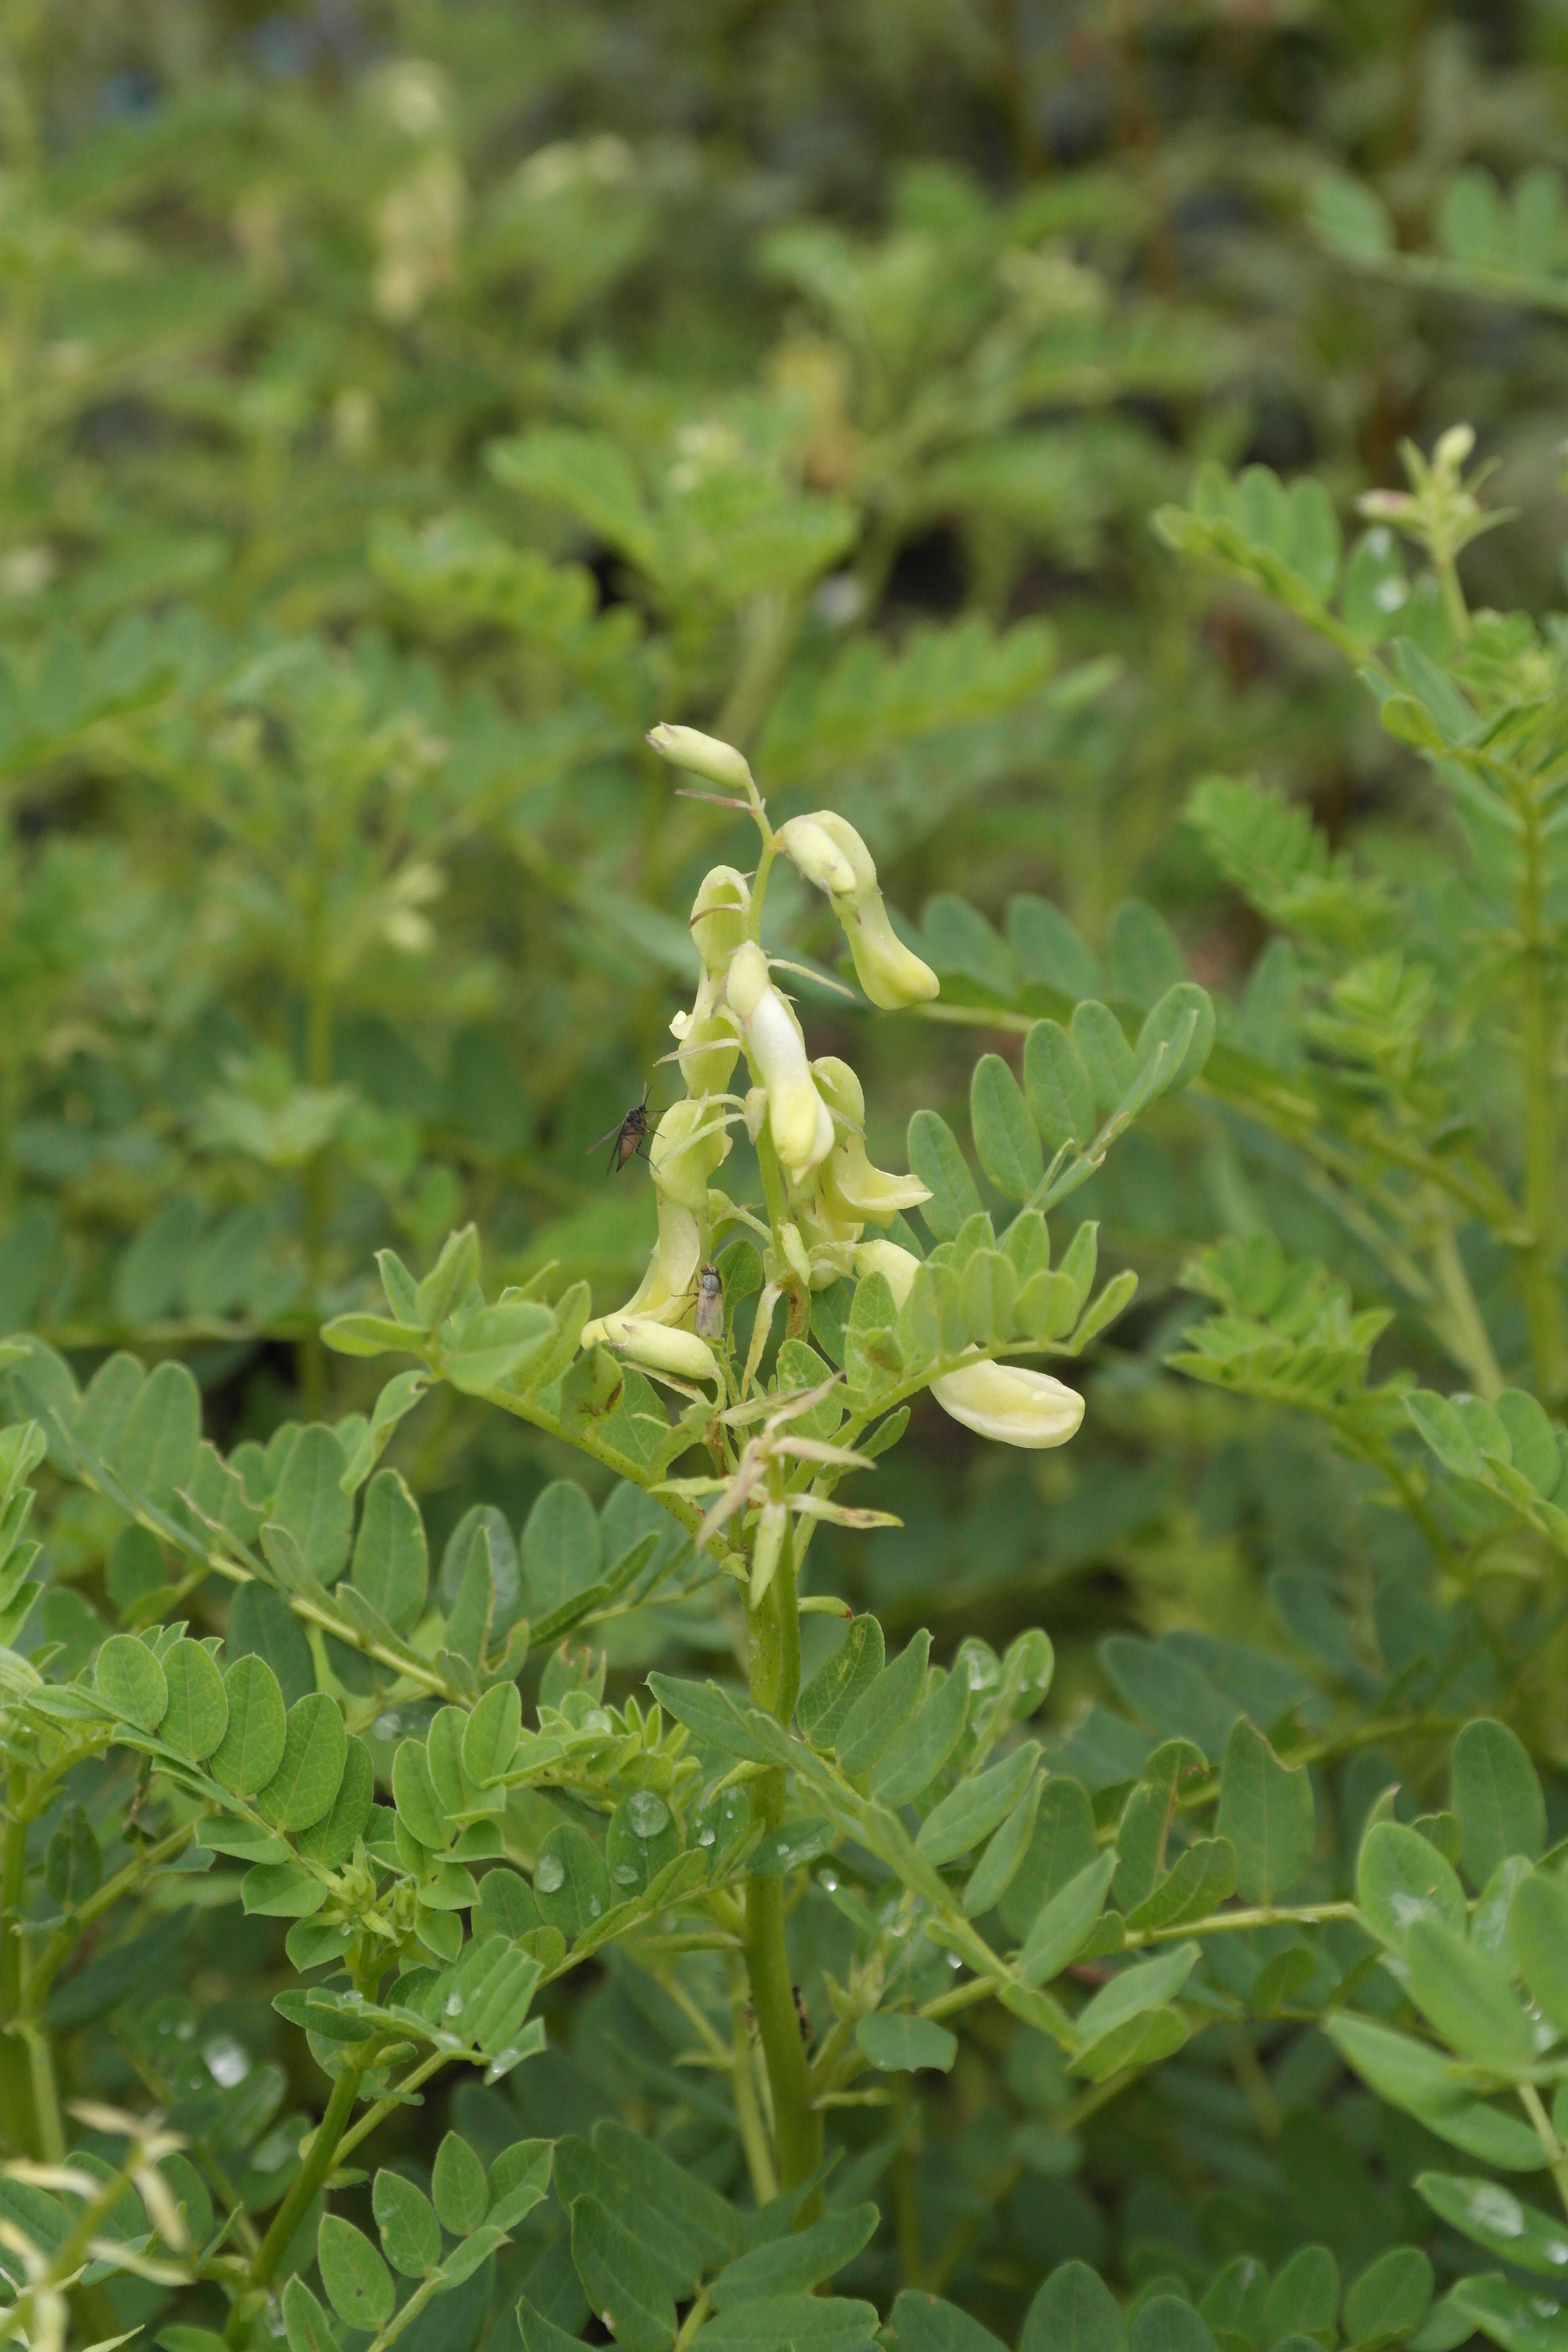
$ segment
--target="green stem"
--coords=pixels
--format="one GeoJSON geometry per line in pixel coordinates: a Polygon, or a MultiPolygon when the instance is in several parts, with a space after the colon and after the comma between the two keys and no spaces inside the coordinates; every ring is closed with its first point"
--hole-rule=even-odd
{"type": "MultiPolygon", "coordinates": [[[[307,1421],[320,1420],[324,1411],[326,1386],[325,1356],[317,1326],[325,1269],[325,1248],[330,1188],[329,1146],[321,1148],[303,1170],[303,1247],[312,1325],[300,1342],[298,1369],[303,1413],[307,1421]]],[[[318,853],[318,871],[312,880],[307,915],[308,951],[305,1059],[307,1083],[323,1090],[331,1085],[333,1057],[333,1003],[327,936],[326,885],[318,853]]]]}
{"type": "Polygon", "coordinates": [[[732,2019],[731,2080],[740,2133],[757,2205],[763,2206],[778,2194],[778,2182],[758,2095],[752,2063],[747,2012],[747,1979],[739,1957],[731,1955],[730,1971],[732,2019]]]}
{"type": "Polygon", "coordinates": [[[344,2132],[339,2141],[337,2154],[340,2160],[343,2159],[389,2116],[407,2103],[405,2095],[428,2079],[448,2062],[448,2053],[437,2052],[410,2071],[396,2086],[397,2096],[388,2095],[374,2102],[353,2127],[344,2132]]]}
{"type": "Polygon", "coordinates": [[[1517,2086],[1519,2095],[1542,2147],[1564,2210],[1568,2212],[1568,2157],[1552,2126],[1534,2084],[1523,2084],[1517,2086]]]}
{"type": "MultiPolygon", "coordinates": [[[[783,2188],[793,2188],[810,2177],[822,2158],[823,2130],[797,2016],[784,1934],[784,1883],[781,1877],[753,1877],[746,1884],[744,1954],[752,2000],[772,2094],[778,2173],[783,2188]]],[[[800,1682],[799,1623],[790,1542],[786,1532],[783,1554],[761,1608],[747,1615],[751,1646],[751,1696],[786,1727],[792,1718],[800,1682]]],[[[771,1833],[782,1826],[786,1807],[785,1769],[781,1766],[765,1771],[752,1784],[752,1818],[771,1833]]]]}
{"type": "Polygon", "coordinates": [[[1446,1328],[1439,1334],[1468,1374],[1476,1392],[1489,1402],[1501,1393],[1506,1383],[1461,1256],[1445,1203],[1440,1205],[1432,1258],[1446,1311],[1446,1328]]]}
{"type": "Polygon", "coordinates": [[[14,2149],[42,2156],[28,2056],[17,2029],[21,2008],[23,1964],[22,1916],[26,1875],[26,1779],[18,1767],[10,1773],[7,1787],[7,1815],[0,1857],[0,2117],[5,2139],[14,2149]]]}
{"type": "MultiPolygon", "coordinates": [[[[298,2176],[283,2200],[250,2264],[247,2284],[252,2295],[265,2290],[312,2200],[331,2170],[358,2095],[364,2070],[374,2062],[377,2042],[373,2041],[355,2063],[344,2064],[336,2080],[329,2104],[298,2176]]],[[[226,2341],[237,2345],[248,2318],[247,2297],[240,2297],[231,2314],[226,2341]]]]}
{"type": "Polygon", "coordinates": [[[1525,1098],[1525,1208],[1531,1238],[1521,1260],[1534,1383],[1543,1401],[1554,1400],[1562,1385],[1562,1340],[1556,1275],[1558,1246],[1555,1075],[1548,990],[1543,850],[1538,814],[1531,801],[1523,807],[1523,866],[1519,906],[1519,928],[1522,942],[1521,1034],[1525,1098]]]}

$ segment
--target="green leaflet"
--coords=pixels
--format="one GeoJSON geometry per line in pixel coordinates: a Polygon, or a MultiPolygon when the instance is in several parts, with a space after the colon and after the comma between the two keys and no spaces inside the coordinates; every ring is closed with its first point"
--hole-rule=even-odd
{"type": "Polygon", "coordinates": [[[147,1733],[157,1730],[168,1708],[171,1699],[163,1669],[153,1651],[132,1635],[113,1635],[104,1642],[94,1663],[94,1687],[99,1696],[121,1719],[147,1733]]]}
{"type": "Polygon", "coordinates": [[[1026,1936],[1042,1906],[1094,1861],[1099,1851],[1090,1801],[1081,1783],[1063,1774],[1053,1774],[1046,1780],[1025,1855],[999,1903],[1000,1916],[1008,1933],[1020,1941],[1026,1936]]]}
{"type": "Polygon", "coordinates": [[[373,2191],[373,2209],[384,2255],[393,2267],[406,2277],[423,2278],[440,2263],[442,2243],[441,2231],[435,2207],[422,2190],[401,2175],[384,2168],[376,2173],[373,2191]]]}
{"type": "Polygon", "coordinates": [[[1500,2170],[1539,2170],[1541,2145],[1528,2123],[1476,2095],[1468,2072],[1427,2045],[1368,2020],[1342,2013],[1328,2020],[1323,2028],[1343,2058],[1382,2098],[1415,2116],[1439,2137],[1500,2170]]]}
{"type": "Polygon", "coordinates": [[[908,1134],[908,1156],[910,1171],[927,1187],[931,1196],[921,1207],[921,1215],[938,1242],[954,1238],[967,1219],[982,1209],[978,1192],[952,1132],[935,1111],[921,1110],[912,1115],[908,1134]]]}
{"type": "Polygon", "coordinates": [[[721,2269],[708,2291],[714,2308],[720,2311],[760,2297],[803,2292],[829,2279],[866,2246],[880,2224],[880,2209],[874,2203],[865,2203],[826,2215],[813,2225],[759,2245],[721,2269]]]}
{"type": "Polygon", "coordinates": [[[916,1838],[917,1850],[936,1864],[948,1863],[967,1853],[991,1834],[1021,1799],[1033,1776],[1040,1751],[1038,1742],[1026,1742],[1001,1762],[971,1778],[965,1778],[924,1820],[916,1838]]]}
{"type": "Polygon", "coordinates": [[[374,1768],[369,1749],[357,1735],[348,1736],[342,1775],[337,1790],[327,1811],[299,1832],[297,1842],[301,1854],[334,1870],[349,1859],[369,1820],[374,1798],[374,1768]]]}
{"type": "Polygon", "coordinates": [[[303,1830],[321,1821],[331,1810],[344,1774],[348,1741],[339,1702],[323,1693],[314,1693],[300,1700],[288,1712],[283,1749],[275,1773],[263,1784],[258,1795],[258,1807],[274,1826],[288,1830],[303,1830]]]}
{"type": "Polygon", "coordinates": [[[951,1757],[964,1731],[971,1696],[968,1677],[961,1666],[944,1678],[885,1746],[869,1769],[870,1789],[884,1803],[896,1807],[907,1802],[927,1789],[951,1757]]]}
{"type": "Polygon", "coordinates": [[[1499,2074],[1521,2072],[1531,2066],[1537,2054],[1530,2022],[1512,1988],[1511,1972],[1507,1965],[1479,1946],[1427,1919],[1417,1919],[1411,1927],[1404,1947],[1406,1980],[1412,1998],[1453,2050],[1499,2074]]]}
{"type": "Polygon", "coordinates": [[[545,1924],[558,1928],[571,1940],[594,1925],[608,1911],[612,1899],[611,1882],[603,1854],[585,1831],[569,1822],[551,1831],[540,1849],[533,1878],[534,1896],[545,1924]]]}
{"type": "Polygon", "coordinates": [[[1374,1936],[1395,1950],[1403,1950],[1411,1927],[1416,1919],[1428,1919],[1463,1937],[1468,1914],[1458,1879],[1434,1845],[1415,1832],[1391,1821],[1374,1822],[1363,1840],[1357,1863],[1356,1887],[1358,1905],[1374,1936]]]}
{"type": "Polygon", "coordinates": [[[1448,2299],[1473,2328],[1478,2328],[1502,2347],[1502,2352],[1562,2352],[1568,2336],[1568,2314],[1555,2298],[1545,2297],[1496,2273],[1483,2273],[1460,2279],[1451,2290],[1448,2299]]]}
{"type": "Polygon", "coordinates": [[[1531,1872],[1518,1886],[1509,1913],[1507,1944],[1510,1954],[1544,2014],[1560,2032],[1568,2031],[1568,1890],[1557,1877],[1545,1872],[1531,1872]]]}
{"type": "Polygon", "coordinates": [[[222,1676],[213,1658],[203,1645],[183,1638],[167,1652],[163,1661],[168,1693],[168,1706],[160,1727],[162,1738],[182,1755],[197,1762],[211,1755],[220,1743],[227,1726],[227,1703],[222,1676]]]}
{"type": "Polygon", "coordinates": [[[1024,1202],[1042,1182],[1045,1171],[1039,1137],[1024,1094],[1007,1064],[998,1055],[986,1054],[976,1063],[971,1084],[971,1118],[976,1154],[989,1181],[1005,1198],[1024,1202]]]}
{"type": "Polygon", "coordinates": [[[1299,2248],[1283,2265],[1268,2291],[1263,2309],[1264,2339],[1272,2344],[1286,2336],[1315,2336],[1326,2341],[1334,2329],[1340,2304],[1340,2273],[1331,2251],[1318,2244],[1299,2248]]]}
{"type": "Polygon", "coordinates": [[[591,2305],[627,2352],[666,2352],[675,2340],[675,2304],[663,2273],[638,2242],[594,2196],[584,2195],[574,2200],[571,2209],[572,2257],[591,2305]]]}
{"type": "Polygon", "coordinates": [[[418,1507],[399,1473],[383,1469],[373,1476],[366,1491],[350,1571],[353,1584],[397,1633],[410,1633],[424,1611],[429,1569],[425,1531],[418,1507]]]}
{"type": "Polygon", "coordinates": [[[166,1510],[181,1488],[188,1485],[195,1470],[201,1434],[200,1398],[194,1378],[184,1364],[170,1362],[159,1366],[148,1378],[131,1404],[112,1453],[113,1465],[128,1487],[158,1508],[166,1510]]]}
{"type": "MultiPolygon", "coordinates": [[[[1545,1803],[1533,1765],[1517,1735],[1502,1723],[1485,1718],[1464,1725],[1456,1739],[1452,1758],[1453,1809],[1462,1829],[1464,1870],[1475,1888],[1483,1886],[1504,1860],[1514,1854],[1538,1861],[1545,1847],[1547,1832],[1545,1803]]],[[[1552,1446],[1554,1475],[1557,1450],[1552,1446]]]]}
{"type": "Polygon", "coordinates": [[[1000,2340],[960,2307],[922,2291],[907,2289],[897,2297],[892,2315],[892,2325],[900,2352],[1006,2352],[1000,2340]]]}
{"type": "Polygon", "coordinates": [[[228,1713],[225,1737],[208,1759],[208,1768],[218,1783],[238,1798],[253,1797],[274,1775],[282,1758],[286,1736],[286,1710],[277,1677],[262,1656],[251,1654],[238,1658],[224,1677],[228,1713]]]}
{"type": "Polygon", "coordinates": [[[435,2210],[444,2227],[458,2236],[467,2236],[485,2220],[490,2198],[484,2164],[459,2134],[449,2131],[442,2139],[437,2154],[432,2177],[432,2196],[435,2210]]]}
{"type": "Polygon", "coordinates": [[[363,2330],[377,2330],[391,2316],[395,2300],[394,2282],[384,2262],[364,2234],[342,2218],[328,2213],[321,2222],[317,2243],[317,2258],[324,2285],[334,2310],[346,2325],[363,2330]]]}
{"type": "Polygon", "coordinates": [[[1214,2340],[1201,2315],[1184,2297],[1170,2294],[1156,2294],[1141,2303],[1131,2320],[1129,2330],[1131,2352],[1214,2352],[1214,2340]]]}
{"type": "Polygon", "coordinates": [[[1037,1775],[1030,1780],[1023,1795],[990,1839],[963,1891],[963,1906],[967,1917],[981,1917],[1005,1895],[1022,1868],[1032,1841],[1045,1783],[1037,1775]]]}
{"type": "Polygon", "coordinates": [[[922,1630],[859,1694],[842,1718],[835,1742],[839,1764],[850,1778],[858,1778],[869,1771],[915,1711],[921,1700],[930,1647],[930,1635],[922,1630]]]}
{"type": "Polygon", "coordinates": [[[308,1570],[321,1585],[333,1583],[348,1559],[353,1505],[342,1484],[348,1462],[335,1432],[314,1425],[302,1431],[289,1450],[272,1503],[272,1517],[294,1538],[308,1570]]]}
{"type": "Polygon", "coordinates": [[[1314,1809],[1310,1780],[1304,1769],[1282,1766],[1266,1739],[1242,1717],[1230,1731],[1222,1765],[1220,1800],[1215,1823],[1217,1836],[1228,1840],[1237,1853],[1237,1889],[1250,1902],[1273,1903],[1296,1885],[1310,1858],[1314,1832],[1314,1809]]]}
{"type": "Polygon", "coordinates": [[[281,1593],[258,1579],[241,1587],[231,1604],[225,1651],[231,1664],[250,1654],[265,1659],[277,1681],[286,1705],[292,1705],[315,1688],[315,1668],[303,1628],[281,1593]]]}
{"type": "Polygon", "coordinates": [[[1096,2272],[1081,2261],[1070,2261],[1055,2269],[1038,2291],[1030,2305],[1019,2341],[1018,2352],[1124,2352],[1127,2341],[1125,2322],[1119,2305],[1096,2272]]]}
{"type": "Polygon", "coordinates": [[[830,1750],[850,1709],[880,1674],[885,1660],[881,1625],[873,1616],[862,1615],[852,1619],[842,1643],[801,1691],[795,1712],[801,1731],[815,1746],[830,1750]]]}
{"type": "Polygon", "coordinates": [[[1084,1947],[1099,1917],[1116,1869],[1116,1853],[1108,1851],[1093,1859],[1044,1904],[1035,1919],[1019,1955],[1018,1969],[1025,1984],[1045,1984],[1061,1972],[1084,1947]]]}
{"type": "Polygon", "coordinates": [[[598,1580],[604,1559],[600,1521],[585,1491],[573,1480],[557,1480],[545,1486],[534,1503],[521,1534],[521,1560],[530,1615],[542,1619],[598,1580]]]}
{"type": "Polygon", "coordinates": [[[944,2073],[951,2069],[957,2052],[957,2037],[937,2022],[911,2014],[879,2011],[861,2019],[856,2028],[856,2042],[873,2065],[884,2071],[896,2072],[927,2068],[944,2073]]]}
{"type": "Polygon", "coordinates": [[[1568,2265],[1568,2228],[1559,2215],[1546,2212],[1490,2179],[1457,2177],[1428,2171],[1418,2174],[1414,2186],[1427,2204],[1448,2225],[1512,2266],[1560,2280],[1568,2265]]]}

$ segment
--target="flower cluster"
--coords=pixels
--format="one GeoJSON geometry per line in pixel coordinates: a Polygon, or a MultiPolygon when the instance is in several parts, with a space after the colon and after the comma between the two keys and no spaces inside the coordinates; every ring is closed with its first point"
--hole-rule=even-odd
{"type": "MultiPolygon", "coordinates": [[[[658,1213],[658,1237],[639,1287],[624,1307],[585,1327],[584,1343],[605,1342],[658,1375],[725,1386],[710,1341],[695,1328],[700,1272],[722,1227],[750,1225],[764,1237],[764,1292],[747,1372],[753,1372],[778,1297],[788,1294],[800,1303],[840,1278],[879,1270],[901,1305],[919,1261],[891,1242],[862,1240],[867,1225],[886,1225],[931,1197],[919,1179],[876,1169],[866,1152],[864,1093],[854,1069],[837,1056],[810,1057],[799,1018],[775,974],[787,969],[760,944],[762,898],[767,869],[780,853],[826,896],[842,927],[863,992],[881,1010],[907,1006],[936,996],[937,976],[893,931],[868,848],[852,825],[829,810],[795,817],[774,831],[742,753],[691,729],[660,726],[648,740],[671,763],[719,788],[714,797],[753,814],[764,843],[756,887],[734,867],[713,867],[698,890],[689,923],[701,965],[695,1002],[670,1022],[685,1094],[659,1118],[648,1153],[658,1213]],[[731,1149],[731,1127],[742,1120],[759,1151],[769,1201],[766,1227],[711,1182],[731,1149]],[[744,1094],[730,1090],[742,1052],[752,1083],[744,1094]]],[[[1045,1374],[985,1361],[938,1378],[931,1391],[946,1412],[981,1434],[1028,1448],[1063,1444],[1082,1420],[1082,1398],[1045,1374]]]]}

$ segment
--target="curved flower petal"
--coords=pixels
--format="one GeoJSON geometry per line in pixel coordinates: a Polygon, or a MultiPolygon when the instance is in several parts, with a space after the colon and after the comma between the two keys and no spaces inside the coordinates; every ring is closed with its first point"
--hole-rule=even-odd
{"type": "Polygon", "coordinates": [[[931,1382],[931,1394],[949,1415],[983,1437],[1022,1448],[1038,1450],[1063,1444],[1077,1433],[1084,1415],[1084,1398],[1048,1374],[1012,1364],[980,1362],[939,1378],[931,1382]]]}
{"type": "Polygon", "coordinates": [[[708,1344],[693,1333],[678,1329],[650,1318],[622,1313],[602,1318],[602,1332],[605,1341],[637,1363],[689,1380],[719,1380],[719,1368],[708,1344]]]}
{"type": "Polygon", "coordinates": [[[785,1001],[772,982],[765,955],[754,943],[746,943],[731,958],[726,986],[728,1001],[741,1024],[747,1053],[768,1097],[770,1130],[782,1164],[794,1182],[800,1183],[826,1157],[834,1143],[832,1117],[816,1087],[800,1030],[785,1001]]]}

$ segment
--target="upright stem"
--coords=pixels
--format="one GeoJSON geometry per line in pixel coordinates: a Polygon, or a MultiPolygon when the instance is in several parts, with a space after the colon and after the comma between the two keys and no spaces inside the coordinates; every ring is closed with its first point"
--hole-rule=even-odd
{"type": "Polygon", "coordinates": [[[1436,1222],[1433,1259],[1443,1303],[1445,1342],[1466,1369],[1476,1392],[1489,1403],[1500,1393],[1506,1384],[1458,1248],[1447,1202],[1434,1202],[1436,1222]]]}
{"type": "MultiPolygon", "coordinates": [[[[782,2186],[787,2189],[808,2179],[822,2158],[823,2133],[796,2011],[785,1941],[783,1878],[773,1876],[750,1878],[746,1893],[744,1954],[752,1997],[773,2099],[778,2171],[782,2186]]],[[[792,1717],[800,1682],[799,1622],[790,1541],[787,1533],[779,1565],[760,1608],[748,1615],[751,1657],[750,1688],[752,1700],[787,1725],[792,1717]]],[[[781,1766],[765,1771],[752,1784],[752,1818],[771,1833],[784,1824],[786,1771],[781,1766]]]]}
{"type": "Polygon", "coordinates": [[[1522,943],[1521,1037],[1525,1099],[1525,1209],[1532,1240],[1523,1256],[1526,1309],[1535,1386],[1544,1401],[1555,1399],[1562,1386],[1561,1315],[1557,1286],[1558,1233],[1558,1189],[1554,1050],[1548,979],[1542,845],[1538,810],[1531,802],[1524,807],[1523,868],[1519,904],[1519,926],[1522,943]]]}
{"type": "Polygon", "coordinates": [[[23,1961],[22,1916],[25,1888],[27,1816],[25,1811],[26,1775],[17,1768],[8,1776],[7,1815],[0,1857],[0,2123],[12,2147],[37,2157],[45,2153],[38,2141],[29,2057],[17,2027],[21,2010],[23,1961]]]}
{"type": "MultiPolygon", "coordinates": [[[[323,1089],[331,1083],[333,1051],[333,1010],[326,926],[326,880],[319,869],[312,878],[308,909],[307,983],[305,1059],[307,1084],[323,1089]]],[[[329,1202],[329,1146],[322,1145],[303,1169],[303,1249],[312,1316],[317,1315],[324,1269],[326,1229],[329,1202]]],[[[320,1419],[325,1409],[325,1360],[319,1331],[313,1323],[300,1346],[298,1371],[305,1418],[320,1419]]]]}
{"type": "MultiPolygon", "coordinates": [[[[313,2199],[331,2171],[356,2101],[364,2068],[373,2062],[376,2044],[370,2044],[359,2064],[345,2064],[336,2080],[326,2112],[312,2138],[309,2154],[251,2262],[247,2285],[252,2297],[265,2290],[313,2199]]],[[[240,2295],[232,2309],[226,2340],[234,2345],[242,2341],[251,2308],[247,2295],[240,2295]]]]}

